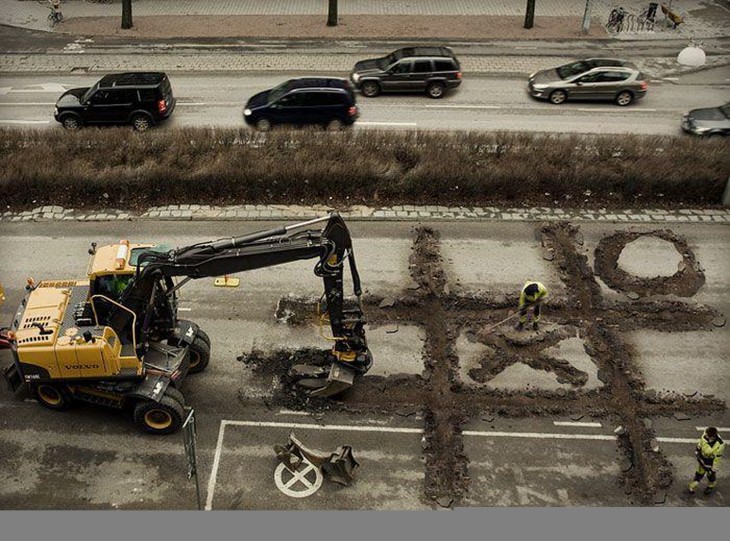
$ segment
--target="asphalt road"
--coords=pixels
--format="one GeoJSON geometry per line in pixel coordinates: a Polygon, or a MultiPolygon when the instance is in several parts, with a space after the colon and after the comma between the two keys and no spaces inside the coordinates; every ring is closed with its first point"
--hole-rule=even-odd
{"type": "MultiPolygon", "coordinates": [[[[521,79],[494,77],[468,77],[460,88],[440,100],[432,100],[423,95],[388,95],[370,99],[358,97],[361,116],[356,125],[358,129],[451,130],[520,130],[536,132],[546,132],[681,135],[679,125],[682,114],[693,108],[715,106],[728,100],[728,84],[710,84],[694,76],[687,85],[669,81],[651,81],[648,96],[625,109],[609,103],[573,102],[558,106],[533,100],[526,93],[525,81],[521,79]]],[[[275,74],[218,75],[173,75],[171,79],[178,102],[174,116],[162,127],[201,126],[237,127],[243,125],[242,110],[247,99],[255,93],[272,87],[297,73],[275,74]]],[[[0,82],[0,126],[48,128],[60,129],[52,117],[55,101],[65,89],[82,86],[89,86],[99,79],[96,75],[42,76],[4,76],[0,82]]]]}
{"type": "MultiPolygon", "coordinates": [[[[309,260],[242,274],[239,289],[215,288],[210,278],[194,281],[182,290],[183,316],[194,320],[209,332],[214,345],[212,362],[206,373],[190,376],[183,389],[198,418],[198,458],[203,504],[211,509],[422,509],[439,505],[424,496],[427,474],[423,411],[382,403],[372,411],[293,412],[272,403],[272,381],[262,381],[235,358],[256,348],[265,352],[284,347],[324,346],[315,327],[286,325],[273,318],[278,299],[290,294],[317,298],[322,288],[309,260]],[[312,497],[292,498],[275,487],[273,444],[283,444],[291,431],[313,448],[330,452],[340,445],[351,445],[361,466],[358,480],[349,488],[326,483],[312,497]]],[[[187,481],[181,436],[147,437],[134,428],[129,414],[81,405],[65,413],[52,412],[4,388],[0,389],[0,509],[187,509],[196,507],[194,483],[187,481]]],[[[620,482],[627,468],[614,434],[622,413],[521,416],[502,415],[487,411],[466,421],[461,430],[470,483],[459,504],[466,506],[625,506],[638,504],[620,482]]],[[[257,230],[273,225],[247,222],[140,222],[115,223],[32,223],[0,225],[0,277],[8,298],[0,310],[0,322],[9,322],[21,298],[25,278],[83,278],[89,242],[112,243],[121,238],[178,246],[257,230]]],[[[441,233],[440,255],[452,292],[464,298],[505,295],[513,300],[524,280],[539,278],[550,287],[557,307],[545,313],[547,325],[561,326],[558,308],[571,293],[556,264],[543,259],[535,223],[461,222],[429,224],[441,233]]],[[[634,319],[616,320],[617,333],[632,351],[631,363],[642,375],[647,392],[714,395],[727,403],[730,398],[730,374],[726,362],[730,338],[728,327],[681,330],[682,306],[645,329],[636,317],[642,301],[625,308],[634,319]]],[[[409,259],[413,242],[412,223],[354,222],[350,224],[366,296],[401,296],[414,288],[409,259]]],[[[674,483],[656,501],[665,505],[727,506],[729,480],[722,471],[716,495],[688,500],[681,493],[694,468],[693,443],[704,426],[730,427],[728,411],[686,415],[679,409],[645,417],[673,473],[674,483]]],[[[376,364],[366,378],[382,376],[390,389],[401,378],[420,378],[424,372],[425,341],[429,340],[421,324],[389,321],[374,313],[367,333],[376,364]]],[[[671,229],[685,238],[705,273],[705,283],[692,298],[656,298],[730,313],[729,289],[730,239],[725,225],[680,225],[671,229]]],[[[491,388],[584,393],[602,385],[579,324],[572,335],[544,352],[588,374],[583,389],[557,381],[555,375],[518,362],[493,379],[491,388]]],[[[672,245],[650,236],[640,249],[627,251],[620,264],[640,276],[673,272],[680,257],[672,245]]],[[[619,229],[649,232],[650,225],[582,224],[583,243],[573,247],[592,264],[597,242],[619,229]]],[[[482,386],[465,367],[474,365],[485,351],[462,331],[456,343],[462,381],[470,388],[482,386]]],[[[597,278],[604,299],[619,303],[632,302],[597,278]]]]}

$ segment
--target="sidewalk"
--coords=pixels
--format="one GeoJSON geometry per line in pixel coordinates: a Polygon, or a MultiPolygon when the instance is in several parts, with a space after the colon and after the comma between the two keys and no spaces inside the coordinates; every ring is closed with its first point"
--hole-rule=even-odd
{"type": "MultiPolygon", "coordinates": [[[[730,12],[722,0],[665,0],[686,19],[677,29],[668,28],[660,9],[654,30],[641,30],[627,18],[628,30],[611,37],[604,31],[610,10],[621,5],[629,5],[627,12],[636,16],[648,2],[622,2],[615,0],[593,0],[592,23],[588,37],[581,32],[581,22],[585,5],[584,0],[540,0],[536,2],[535,23],[532,30],[523,29],[525,2],[518,0],[339,0],[339,26],[326,27],[327,2],[322,0],[135,0],[133,4],[134,29],[122,31],[119,27],[121,18],[121,0],[109,4],[80,0],[68,0],[62,5],[66,21],[53,31],[88,36],[128,36],[136,38],[255,37],[283,38],[380,39],[441,39],[477,41],[515,39],[597,39],[630,40],[706,39],[729,36],[730,12]]],[[[46,7],[32,0],[0,0],[0,24],[48,32],[46,7]]]]}

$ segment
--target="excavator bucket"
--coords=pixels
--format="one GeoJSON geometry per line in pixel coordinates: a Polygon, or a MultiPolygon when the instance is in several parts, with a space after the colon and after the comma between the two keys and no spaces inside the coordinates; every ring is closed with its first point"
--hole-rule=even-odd
{"type": "Polygon", "coordinates": [[[341,446],[330,458],[329,462],[323,464],[321,470],[326,478],[338,484],[345,486],[350,486],[355,477],[356,471],[360,465],[353,457],[351,446],[341,446]]]}
{"type": "Polygon", "coordinates": [[[330,368],[326,378],[322,377],[326,373],[325,370],[298,365],[292,367],[290,375],[301,378],[296,382],[299,387],[305,389],[309,395],[320,397],[329,397],[342,393],[353,385],[356,373],[354,369],[337,363],[333,363],[330,368]],[[308,376],[321,376],[319,377],[306,377],[308,376]]]}
{"type": "Polygon", "coordinates": [[[340,485],[349,486],[355,478],[356,471],[360,464],[355,460],[350,446],[341,446],[333,453],[324,453],[307,448],[296,438],[295,434],[291,432],[287,446],[275,444],[274,448],[278,460],[288,469],[292,472],[296,472],[302,461],[306,460],[319,469],[325,478],[340,485]]]}

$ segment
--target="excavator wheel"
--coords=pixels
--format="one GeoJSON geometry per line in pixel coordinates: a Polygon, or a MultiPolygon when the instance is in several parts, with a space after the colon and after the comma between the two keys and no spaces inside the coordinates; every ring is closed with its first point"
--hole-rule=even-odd
{"type": "Polygon", "coordinates": [[[198,373],[204,371],[210,360],[210,349],[209,338],[207,344],[206,341],[207,335],[202,331],[200,331],[189,348],[189,373],[198,373]]]}
{"type": "Polygon", "coordinates": [[[151,434],[158,435],[164,435],[174,433],[179,430],[183,423],[184,411],[182,404],[176,400],[171,396],[167,394],[161,398],[160,403],[149,400],[144,400],[137,403],[134,412],[134,421],[145,431],[151,434]]]}
{"type": "Polygon", "coordinates": [[[164,395],[169,396],[178,402],[184,407],[185,405],[185,399],[183,393],[179,390],[171,385],[166,388],[164,395]]]}
{"type": "Polygon", "coordinates": [[[199,328],[197,333],[197,337],[200,337],[209,347],[209,349],[211,345],[211,341],[210,338],[206,332],[199,328]]]}
{"type": "Polygon", "coordinates": [[[37,401],[43,406],[52,410],[61,411],[69,409],[73,401],[71,392],[63,385],[48,383],[39,383],[32,386],[31,390],[37,401]]]}

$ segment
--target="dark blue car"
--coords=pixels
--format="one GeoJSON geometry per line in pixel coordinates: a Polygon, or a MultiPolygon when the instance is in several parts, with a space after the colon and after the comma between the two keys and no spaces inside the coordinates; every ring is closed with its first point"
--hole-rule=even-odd
{"type": "Polygon", "coordinates": [[[289,125],[294,126],[319,125],[331,130],[338,130],[353,124],[360,114],[351,84],[345,79],[321,77],[308,77],[287,80],[274,88],[254,95],[248,101],[244,110],[244,118],[246,123],[261,131],[265,131],[276,125],[289,125]]]}

